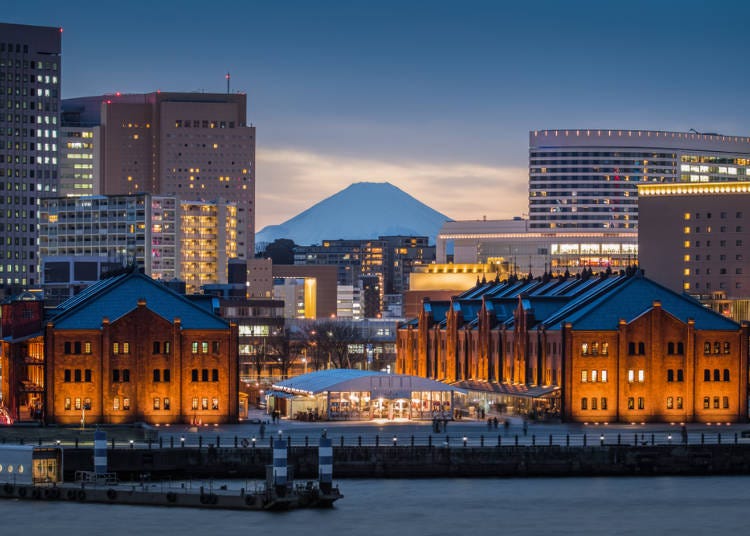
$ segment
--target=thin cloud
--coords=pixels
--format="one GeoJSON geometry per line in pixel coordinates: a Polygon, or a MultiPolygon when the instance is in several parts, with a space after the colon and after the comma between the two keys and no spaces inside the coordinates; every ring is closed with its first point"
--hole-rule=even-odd
{"type": "Polygon", "coordinates": [[[340,156],[287,148],[265,148],[257,151],[256,224],[258,231],[267,225],[282,223],[321,200],[356,182],[389,182],[436,210],[454,219],[502,219],[517,216],[527,211],[528,201],[527,185],[528,169],[520,167],[497,167],[468,163],[439,163],[408,161],[383,161],[372,159],[340,156]]]}

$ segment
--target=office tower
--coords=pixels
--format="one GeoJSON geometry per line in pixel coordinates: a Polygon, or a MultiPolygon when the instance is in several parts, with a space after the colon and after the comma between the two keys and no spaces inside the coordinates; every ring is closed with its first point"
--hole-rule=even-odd
{"type": "Polygon", "coordinates": [[[61,58],[61,32],[60,28],[7,24],[0,24],[0,144],[0,234],[3,244],[0,262],[0,290],[6,294],[39,285],[37,246],[37,207],[39,199],[56,194],[59,132],[61,58]]]}
{"type": "Polygon", "coordinates": [[[63,106],[66,117],[77,115],[81,124],[98,125],[101,130],[101,193],[107,195],[121,195],[143,193],[177,196],[182,199],[205,202],[220,202],[225,198],[237,203],[237,257],[250,258],[254,249],[254,192],[255,128],[246,124],[246,94],[177,93],[158,92],[146,94],[92,96],[65,100],[63,106]]]}
{"type": "Polygon", "coordinates": [[[739,164],[750,157],[750,138],[693,132],[665,132],[661,131],[580,129],[576,130],[539,130],[530,132],[529,151],[529,226],[531,230],[543,229],[616,230],[638,228],[637,184],[641,183],[702,182],[750,179],[739,164]],[[734,170],[739,175],[731,175],[727,169],[734,170]]]}

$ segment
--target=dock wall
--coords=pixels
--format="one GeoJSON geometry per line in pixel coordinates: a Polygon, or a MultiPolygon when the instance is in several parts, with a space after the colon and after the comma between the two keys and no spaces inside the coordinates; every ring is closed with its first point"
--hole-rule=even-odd
{"type": "MultiPolygon", "coordinates": [[[[585,447],[541,446],[531,447],[438,447],[420,446],[334,447],[334,478],[387,478],[584,476],[701,475],[750,474],[750,444],[728,444],[722,445],[589,446],[585,447]]],[[[265,478],[265,466],[271,463],[271,450],[267,448],[176,447],[172,448],[128,448],[108,450],[109,472],[116,472],[120,479],[138,479],[144,474],[153,479],[204,478],[265,478]]],[[[318,453],[316,447],[290,447],[288,459],[295,478],[310,479],[317,478],[318,453]]],[[[90,448],[67,448],[64,452],[64,465],[67,480],[78,470],[92,470],[93,454],[90,448]]]]}

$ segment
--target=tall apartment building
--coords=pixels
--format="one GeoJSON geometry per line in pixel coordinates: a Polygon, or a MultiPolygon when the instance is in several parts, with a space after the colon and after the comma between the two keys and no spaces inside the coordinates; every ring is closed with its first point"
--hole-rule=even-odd
{"type": "MultiPolygon", "coordinates": [[[[146,275],[161,280],[184,279],[187,293],[198,292],[203,284],[227,283],[228,260],[236,256],[237,244],[237,204],[227,202],[212,203],[182,200],[174,196],[138,195],[51,198],[44,201],[40,211],[40,252],[44,265],[59,269],[58,263],[65,259],[97,257],[122,264],[134,263],[141,267],[146,275]]],[[[43,281],[45,291],[55,295],[65,291],[70,281],[49,281],[45,271],[43,281]]],[[[75,281],[78,286],[86,286],[84,281],[75,281]]],[[[76,289],[67,288],[68,295],[76,289]]]]}
{"type": "Polygon", "coordinates": [[[254,250],[255,144],[255,127],[246,125],[247,98],[244,94],[179,93],[157,92],[146,94],[92,96],[65,100],[63,106],[66,116],[77,116],[81,124],[98,125],[101,130],[101,194],[118,195],[145,193],[176,196],[186,200],[212,202],[221,199],[231,199],[237,202],[237,257],[250,258],[254,250]]]}
{"type": "Polygon", "coordinates": [[[21,289],[39,286],[39,262],[37,252],[37,200],[56,194],[59,134],[61,58],[61,32],[59,28],[10,24],[0,26],[0,125],[0,233],[3,243],[2,259],[0,259],[0,289],[5,293],[15,293],[21,289]]]}
{"type": "Polygon", "coordinates": [[[531,229],[625,230],[638,228],[638,183],[707,182],[714,180],[745,180],[744,169],[735,164],[750,158],[750,138],[715,134],[633,130],[578,129],[574,130],[539,130],[530,132],[529,151],[529,217],[531,229]],[[729,168],[734,169],[739,175],[730,175],[729,168]]]}

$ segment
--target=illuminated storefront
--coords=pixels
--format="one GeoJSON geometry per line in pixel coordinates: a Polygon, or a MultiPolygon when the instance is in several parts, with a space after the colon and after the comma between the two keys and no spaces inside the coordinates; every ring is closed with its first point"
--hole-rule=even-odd
{"type": "Polygon", "coordinates": [[[369,420],[374,419],[430,419],[439,415],[451,416],[455,407],[462,406],[465,390],[426,378],[349,369],[334,369],[310,373],[274,384],[268,396],[268,411],[279,411],[282,416],[302,420],[335,419],[369,420]]]}

